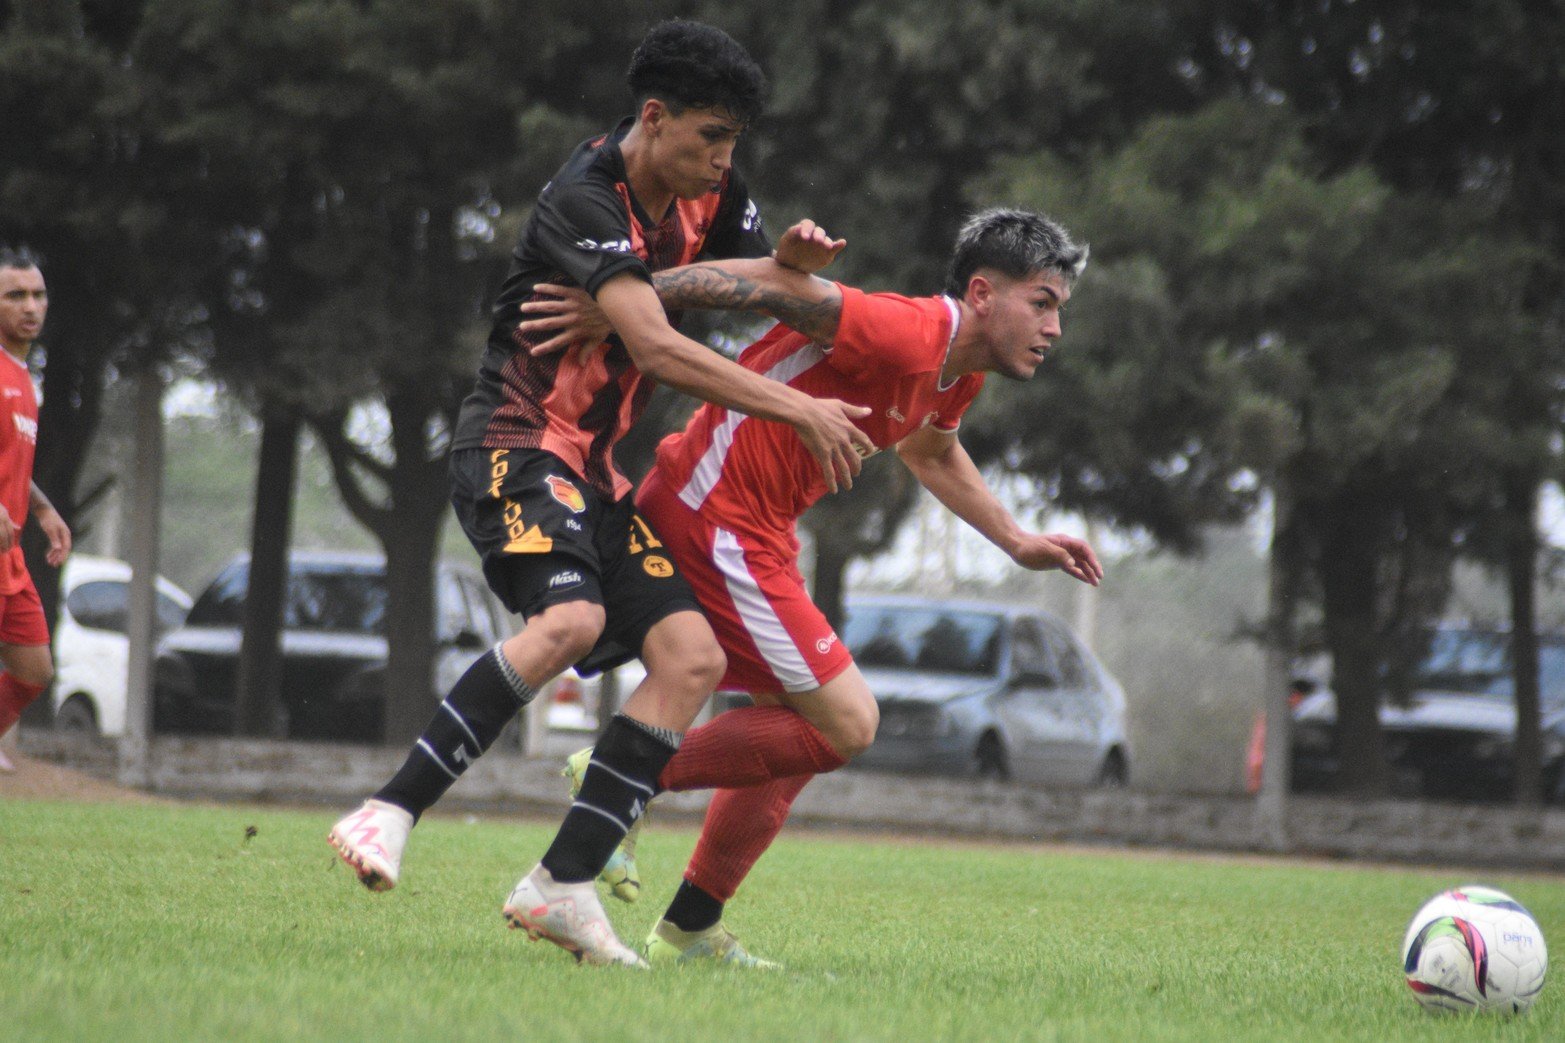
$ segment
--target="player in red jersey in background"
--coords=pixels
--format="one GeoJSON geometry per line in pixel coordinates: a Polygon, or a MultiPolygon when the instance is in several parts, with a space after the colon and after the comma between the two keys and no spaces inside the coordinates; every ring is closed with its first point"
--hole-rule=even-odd
{"type": "MultiPolygon", "coordinates": [[[[47,563],[58,568],[71,550],[71,534],[67,525],[32,479],[38,424],[38,404],[27,361],[47,315],[48,301],[45,281],[31,254],[0,247],[0,345],[5,349],[0,364],[0,637],[0,738],[13,727],[26,707],[48,686],[53,674],[49,632],[39,596],[27,569],[19,540],[29,512],[36,516],[49,541],[47,563]]],[[[11,761],[0,751],[0,771],[14,771],[11,761]]]]}
{"type": "Polygon", "coordinates": [[[731,161],[736,140],[760,109],[765,77],[739,44],[713,27],[677,20],[653,27],[632,58],[628,79],[639,110],[611,132],[580,144],[541,193],[514,250],[474,389],[462,405],[451,448],[452,505],[481,559],[487,581],[509,610],[528,617],[524,629],[479,658],[454,686],[392,780],[332,828],[327,838],[366,886],[379,891],[396,886],[406,839],[415,822],[480,755],[543,684],[571,665],[597,670],[639,654],[648,676],[604,729],[578,797],[538,865],[516,885],[501,910],[511,925],[558,944],[586,962],[641,965],[640,957],[620,943],[599,905],[593,882],[654,792],[656,779],[723,671],[723,655],[692,594],[630,498],[630,484],[612,463],[613,446],[638,419],[656,381],[795,430],[823,484],[850,485],[868,441],[851,422],[864,411],[841,402],[819,400],[750,372],[676,331],[651,285],[652,273],[703,257],[753,257],[765,268],[786,264],[814,271],[834,256],[828,245],[785,234],[772,258],[757,211],[731,161]],[[542,283],[564,281],[590,295],[608,321],[588,350],[535,358],[516,330],[518,311],[542,283]]]}
{"type": "MultiPolygon", "coordinates": [[[[806,450],[790,430],[708,404],[657,448],[657,462],[636,496],[639,510],[654,525],[695,591],[726,653],[728,666],[719,688],[748,691],[757,705],[730,711],[691,731],[659,777],[660,789],[683,790],[718,787],[683,884],[644,950],[652,963],[708,958],[749,966],[772,966],[747,954],[721,923],[724,904],[781,828],[794,799],[814,774],[835,770],[872,743],[878,724],[878,705],[849,653],[808,595],[797,564],[796,518],[830,490],[809,468],[806,450]]],[[[994,496],[955,436],[959,421],[990,373],[1029,380],[1061,331],[1060,313],[1088,256],[1059,225],[1038,214],[997,208],[975,215],[960,231],[942,296],[916,298],[870,293],[797,273],[769,271],[744,261],[714,262],[656,274],[653,285],[670,308],[745,308],[778,317],[782,323],[741,355],[740,365],[811,395],[827,395],[871,408],[858,423],[878,449],[892,446],[921,483],[956,514],[1028,570],[1058,569],[1095,587],[1103,572],[1089,544],[1072,536],[1029,533],[994,496]]],[[[529,314],[579,314],[587,302],[558,286],[544,286],[563,303],[529,306],[529,314]]],[[[524,324],[524,329],[544,333],[559,317],[524,324]]]]}

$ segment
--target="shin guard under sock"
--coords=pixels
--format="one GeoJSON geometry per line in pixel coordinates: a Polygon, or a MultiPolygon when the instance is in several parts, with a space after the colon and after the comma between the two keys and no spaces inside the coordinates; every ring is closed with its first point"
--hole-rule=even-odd
{"type": "Polygon", "coordinates": [[[685,874],[686,881],[720,903],[731,899],[746,876],[775,839],[787,819],[792,803],[813,776],[800,775],[746,788],[718,790],[708,808],[701,834],[685,874]]]}
{"type": "Polygon", "coordinates": [[[725,712],[708,723],[688,731],[676,757],[672,759],[659,777],[660,788],[675,791],[708,788],[736,788],[754,786],[776,779],[831,772],[846,763],[818,728],[796,711],[782,706],[747,706],[725,712]]]}
{"type": "Polygon", "coordinates": [[[433,805],[475,760],[485,752],[519,710],[533,699],[535,692],[522,679],[497,645],[474,662],[452,688],[394,778],[373,797],[405,809],[416,818],[433,805]]]}
{"type": "Polygon", "coordinates": [[[657,776],[679,747],[680,734],[650,726],[618,713],[605,729],[595,747],[580,790],[541,863],[558,882],[579,882],[593,879],[602,869],[618,844],[654,795],[657,776]]]}

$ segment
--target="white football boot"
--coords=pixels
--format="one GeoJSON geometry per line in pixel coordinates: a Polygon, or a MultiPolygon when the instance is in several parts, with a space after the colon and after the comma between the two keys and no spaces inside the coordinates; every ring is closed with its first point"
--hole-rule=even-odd
{"type": "Polygon", "coordinates": [[[512,928],[524,930],[531,940],[545,939],[572,953],[579,962],[596,965],[623,965],[646,969],[648,965],[637,953],[620,942],[600,903],[594,882],[564,883],[555,881],[549,871],[540,864],[518,883],[505,902],[502,913],[512,928]]]}
{"type": "Polygon", "coordinates": [[[404,809],[371,798],[360,809],[340,820],[330,831],[327,839],[340,856],[356,873],[361,883],[372,891],[388,891],[395,887],[399,879],[401,857],[410,831],[414,824],[412,815],[404,809]]]}

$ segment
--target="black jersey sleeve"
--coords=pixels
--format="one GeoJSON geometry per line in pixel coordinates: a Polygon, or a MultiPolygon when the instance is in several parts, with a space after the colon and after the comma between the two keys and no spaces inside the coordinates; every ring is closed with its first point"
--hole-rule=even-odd
{"type": "Polygon", "coordinates": [[[540,197],[535,214],[536,248],[547,263],[556,267],[593,296],[604,283],[622,272],[631,272],[650,282],[650,275],[644,262],[634,251],[629,220],[622,201],[609,185],[585,181],[571,184],[551,186],[540,197]]]}
{"type": "Polygon", "coordinates": [[[769,256],[773,249],[765,233],[758,209],[737,169],[731,167],[724,190],[724,195],[701,255],[701,259],[750,258],[769,256]]]}

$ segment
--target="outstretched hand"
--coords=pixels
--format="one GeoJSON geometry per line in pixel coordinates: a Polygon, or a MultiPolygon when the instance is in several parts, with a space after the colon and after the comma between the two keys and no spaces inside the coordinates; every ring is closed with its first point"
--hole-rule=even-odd
{"type": "Polygon", "coordinates": [[[787,229],[780,239],[774,252],[774,258],[778,264],[810,275],[828,266],[845,247],[845,239],[833,239],[812,220],[804,219],[787,229]]]}
{"type": "Polygon", "coordinates": [[[575,347],[585,352],[595,349],[615,330],[592,296],[579,287],[547,283],[534,285],[535,298],[519,305],[524,318],[516,330],[524,340],[547,337],[529,349],[529,355],[536,357],[575,347]]]}
{"type": "Polygon", "coordinates": [[[1085,540],[1064,534],[1028,534],[1023,538],[1011,556],[1020,566],[1036,571],[1057,569],[1091,586],[1098,586],[1105,574],[1091,547],[1085,540]]]}

